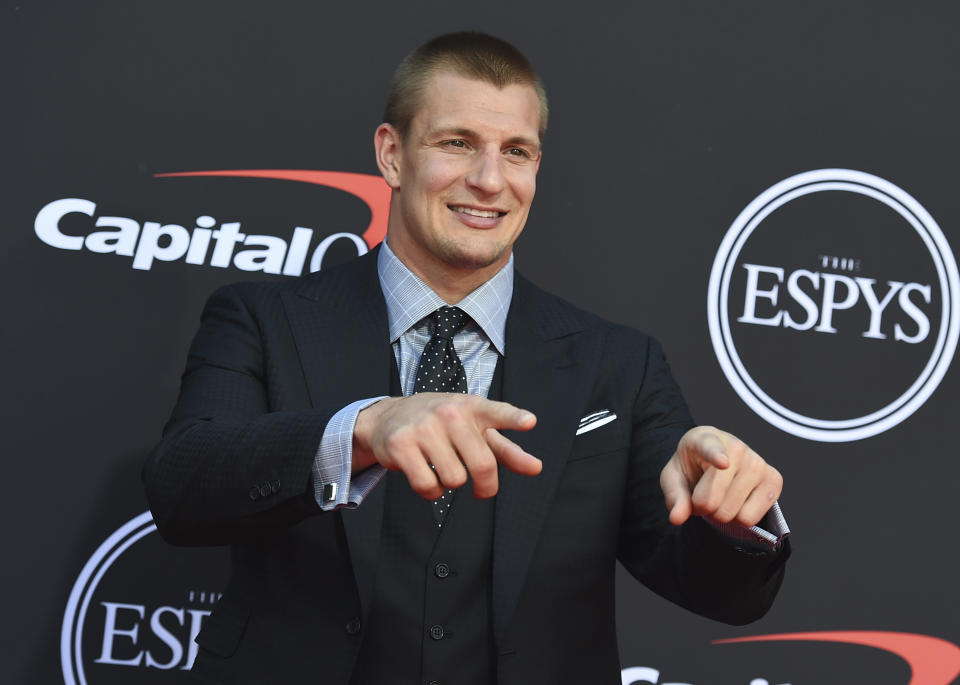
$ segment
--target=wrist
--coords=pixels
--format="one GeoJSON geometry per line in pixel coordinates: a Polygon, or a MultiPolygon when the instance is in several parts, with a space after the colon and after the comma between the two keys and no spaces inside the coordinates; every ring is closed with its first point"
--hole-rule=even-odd
{"type": "Polygon", "coordinates": [[[351,473],[356,473],[376,464],[377,460],[371,448],[373,431],[377,423],[377,418],[380,412],[377,408],[383,400],[379,400],[358,412],[354,426],[352,442],[352,450],[351,473]]]}

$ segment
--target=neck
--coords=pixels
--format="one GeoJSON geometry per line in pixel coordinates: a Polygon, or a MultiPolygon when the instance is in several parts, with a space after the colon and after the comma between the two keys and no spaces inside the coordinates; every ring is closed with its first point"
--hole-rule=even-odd
{"type": "Polygon", "coordinates": [[[452,305],[458,303],[492,277],[502,268],[502,264],[497,264],[494,269],[473,270],[463,273],[458,270],[438,270],[442,273],[429,273],[421,271],[408,264],[408,267],[448,304],[452,305]]]}
{"type": "Polygon", "coordinates": [[[398,246],[391,240],[389,245],[394,254],[405,266],[425,283],[441,298],[449,305],[460,303],[464,298],[498,273],[509,262],[510,252],[492,264],[478,268],[460,268],[434,260],[426,263],[413,258],[404,250],[402,245],[398,246]]]}

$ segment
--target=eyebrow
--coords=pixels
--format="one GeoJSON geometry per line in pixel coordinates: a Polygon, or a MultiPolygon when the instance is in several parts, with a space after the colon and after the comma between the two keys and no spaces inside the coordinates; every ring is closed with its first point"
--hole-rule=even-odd
{"type": "MultiPolygon", "coordinates": [[[[448,135],[455,135],[460,137],[473,138],[478,136],[477,132],[470,129],[464,128],[451,127],[438,129],[429,134],[430,137],[448,135]]],[[[538,139],[532,139],[525,136],[513,136],[506,141],[506,145],[520,145],[537,148],[541,147],[538,139]]]]}

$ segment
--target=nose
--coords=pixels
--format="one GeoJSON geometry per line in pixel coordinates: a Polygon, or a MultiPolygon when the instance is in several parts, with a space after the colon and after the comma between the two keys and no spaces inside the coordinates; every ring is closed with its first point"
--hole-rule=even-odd
{"type": "Polygon", "coordinates": [[[466,178],[467,185],[484,195],[492,195],[500,193],[504,189],[505,181],[501,166],[502,161],[499,149],[490,148],[484,150],[475,157],[475,162],[466,178]]]}

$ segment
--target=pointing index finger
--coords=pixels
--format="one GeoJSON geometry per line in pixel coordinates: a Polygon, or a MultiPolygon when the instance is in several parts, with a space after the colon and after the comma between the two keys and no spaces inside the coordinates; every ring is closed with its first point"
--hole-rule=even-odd
{"type": "Polygon", "coordinates": [[[537,419],[533,413],[504,402],[489,400],[485,400],[480,415],[485,428],[491,428],[526,431],[531,429],[536,425],[537,419]]]}

